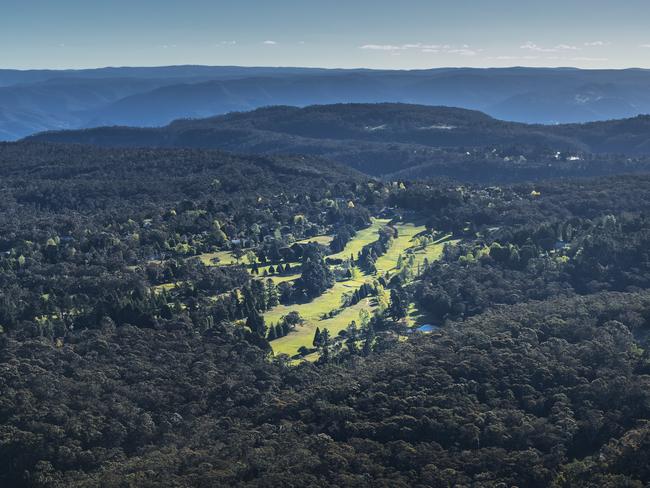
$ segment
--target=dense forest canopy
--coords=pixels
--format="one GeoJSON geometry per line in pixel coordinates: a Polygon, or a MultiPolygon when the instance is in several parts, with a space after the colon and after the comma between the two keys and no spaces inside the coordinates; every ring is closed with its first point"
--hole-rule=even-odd
{"type": "Polygon", "coordinates": [[[314,106],[302,108],[285,106],[262,108],[251,112],[235,113],[198,120],[178,120],[163,128],[102,127],[78,131],[47,132],[33,136],[29,140],[90,144],[109,147],[185,147],[212,148],[259,154],[309,154],[327,157],[370,175],[391,178],[413,179],[444,175],[467,181],[486,182],[521,181],[554,177],[604,175],[648,170],[650,166],[650,116],[579,125],[533,125],[497,120],[480,112],[455,108],[383,103],[379,104],[345,104],[314,106]]]}
{"type": "MultiPolygon", "coordinates": [[[[23,141],[0,146],[0,485],[13,487],[298,486],[646,487],[650,481],[650,177],[646,174],[492,184],[433,179],[373,178],[318,156],[236,155],[208,149],[105,148],[23,141]]],[[[299,124],[294,131],[310,132],[317,129],[299,124]]],[[[611,155],[611,164],[630,164],[611,155]]]]}

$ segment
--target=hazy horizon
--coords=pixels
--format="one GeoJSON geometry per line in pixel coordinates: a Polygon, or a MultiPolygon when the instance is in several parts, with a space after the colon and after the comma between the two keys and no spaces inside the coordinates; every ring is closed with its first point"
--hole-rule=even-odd
{"type": "Polygon", "coordinates": [[[70,68],[64,67],[29,67],[19,68],[8,66],[1,66],[0,70],[25,72],[32,71],[83,71],[113,69],[163,68],[188,67],[224,68],[279,69],[295,69],[341,71],[353,71],[357,70],[376,71],[422,71],[445,70],[503,70],[526,69],[597,71],[628,71],[633,70],[650,71],[650,67],[633,66],[623,67],[609,67],[587,68],[576,66],[547,66],[525,65],[491,66],[438,66],[411,68],[381,68],[361,66],[353,66],[349,67],[337,66],[328,67],[317,65],[289,65],[221,64],[144,64],[134,65],[102,65],[70,68]]]}

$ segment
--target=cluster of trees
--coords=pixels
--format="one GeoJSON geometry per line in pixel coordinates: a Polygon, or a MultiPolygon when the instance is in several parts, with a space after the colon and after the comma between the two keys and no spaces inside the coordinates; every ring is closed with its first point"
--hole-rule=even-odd
{"type": "Polygon", "coordinates": [[[267,327],[269,328],[267,339],[271,341],[285,336],[295,329],[296,326],[301,325],[304,321],[298,312],[292,311],[282,318],[280,322],[276,324],[271,324],[267,327]]]}
{"type": "Polygon", "coordinates": [[[390,226],[384,226],[379,231],[377,240],[365,245],[360,251],[356,261],[359,267],[370,274],[375,274],[377,270],[375,265],[377,258],[386,253],[390,246],[393,238],[397,237],[397,229],[390,226]]]}
{"type": "Polygon", "coordinates": [[[300,278],[293,284],[293,293],[296,301],[307,301],[321,295],[325,291],[333,286],[334,282],[334,277],[332,272],[326,262],[317,245],[308,245],[305,249],[303,256],[302,270],[300,278]]]}
{"type": "Polygon", "coordinates": [[[356,235],[356,230],[350,224],[345,224],[340,227],[335,234],[329,246],[333,254],[334,253],[338,253],[344,250],[346,244],[356,235]]]}

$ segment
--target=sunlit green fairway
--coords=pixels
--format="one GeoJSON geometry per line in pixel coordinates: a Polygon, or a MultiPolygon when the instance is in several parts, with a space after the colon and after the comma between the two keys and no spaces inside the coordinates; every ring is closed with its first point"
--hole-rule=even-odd
{"type": "MultiPolygon", "coordinates": [[[[266,324],[277,323],[285,315],[292,311],[297,311],[305,321],[303,325],[284,337],[271,342],[275,354],[295,355],[301,346],[311,347],[314,334],[317,327],[321,329],[327,328],[333,336],[348,326],[351,321],[359,319],[359,310],[366,308],[372,315],[375,305],[373,299],[366,299],[351,307],[346,308],[333,318],[323,318],[324,315],[340,307],[344,293],[353,291],[372,278],[359,272],[357,279],[336,283],[334,287],[311,302],[304,304],[276,307],[265,314],[266,324]]],[[[425,258],[431,262],[439,259],[446,243],[456,243],[448,235],[423,247],[416,237],[427,229],[423,226],[406,222],[395,226],[398,231],[398,237],[392,241],[390,249],[376,261],[378,276],[387,273],[392,274],[398,271],[397,266],[398,258],[402,254],[405,264],[409,253],[415,255],[414,268],[424,263],[425,258]]],[[[358,232],[354,239],[348,243],[345,250],[331,257],[347,258],[352,252],[356,256],[363,246],[378,239],[377,230],[389,221],[375,219],[371,227],[358,232]]],[[[417,310],[410,309],[414,316],[410,318],[409,323],[419,323],[417,310]]]]}
{"type": "Polygon", "coordinates": [[[196,256],[200,259],[205,266],[219,266],[237,264],[245,262],[245,257],[238,262],[232,254],[231,251],[220,251],[218,252],[201,254],[196,256]],[[219,261],[212,261],[216,258],[219,261]]]}
{"type": "Polygon", "coordinates": [[[292,311],[297,311],[306,322],[311,323],[315,323],[321,320],[321,316],[330,312],[340,307],[345,293],[353,292],[366,282],[366,277],[361,274],[359,279],[353,279],[335,283],[333,287],[328,290],[322,295],[308,303],[292,305],[280,305],[267,312],[264,316],[267,323],[276,323],[280,321],[282,317],[292,311]]]}
{"type": "Polygon", "coordinates": [[[415,257],[414,265],[416,269],[424,264],[426,258],[430,263],[441,258],[445,245],[454,245],[458,243],[460,239],[451,239],[452,235],[449,234],[426,246],[426,248],[416,248],[413,253],[415,257]]]}
{"type": "MultiPolygon", "coordinates": [[[[309,303],[285,306],[280,305],[267,312],[264,316],[267,324],[275,324],[281,321],[282,317],[293,311],[299,312],[305,323],[286,336],[271,342],[275,354],[295,355],[301,346],[311,347],[316,327],[327,328],[333,337],[346,328],[353,320],[359,322],[359,313],[363,308],[372,314],[376,307],[375,299],[370,298],[362,300],[356,305],[340,310],[345,294],[352,293],[365,283],[373,280],[372,276],[365,275],[358,268],[354,268],[354,279],[336,282],[333,287],[309,303]],[[330,313],[339,309],[338,314],[333,317],[327,317],[330,313]]],[[[399,236],[391,241],[391,245],[387,252],[378,258],[376,263],[377,275],[392,275],[398,271],[397,264],[401,254],[405,266],[410,255],[414,255],[414,271],[427,260],[431,262],[439,259],[446,243],[453,244],[457,242],[448,235],[423,247],[417,237],[426,231],[425,226],[411,223],[400,223],[395,225],[399,236]]],[[[374,219],[369,227],[358,232],[342,251],[329,256],[336,259],[346,259],[352,256],[356,257],[365,245],[377,241],[380,228],[389,223],[388,219],[374,219]]],[[[225,266],[248,263],[245,258],[237,261],[229,250],[196,256],[207,266],[225,266]]],[[[299,273],[284,276],[274,275],[267,277],[263,276],[264,271],[269,269],[268,265],[259,267],[259,279],[270,279],[276,284],[293,281],[300,277],[299,273]]],[[[297,242],[303,243],[316,242],[325,245],[332,241],[332,236],[318,236],[297,242]]],[[[421,322],[418,312],[411,307],[408,322],[414,324],[421,322]]],[[[177,283],[170,283],[153,287],[158,292],[176,287],[177,283]]],[[[292,268],[299,269],[299,263],[291,263],[292,268]]],[[[318,355],[313,354],[307,359],[313,359],[318,355]]]]}
{"type": "Polygon", "coordinates": [[[376,308],[376,300],[373,298],[367,298],[354,305],[346,308],[340,313],[334,317],[321,321],[318,326],[322,329],[327,328],[332,336],[336,336],[341,330],[346,330],[352,321],[356,321],[358,327],[360,325],[359,316],[359,312],[363,309],[367,310],[372,315],[376,308]]]}
{"type": "Polygon", "coordinates": [[[398,259],[400,255],[404,255],[406,250],[417,246],[417,241],[414,237],[426,230],[426,226],[417,226],[410,223],[400,224],[395,225],[398,232],[398,237],[394,239],[390,249],[383,255],[378,258],[375,264],[379,275],[388,272],[395,271],[398,259]]]}
{"type": "Polygon", "coordinates": [[[284,282],[291,282],[297,280],[302,275],[298,274],[291,274],[293,275],[279,276],[275,275],[277,276],[262,277],[262,278],[265,282],[267,279],[271,279],[275,285],[277,285],[284,282]]]}
{"type": "Polygon", "coordinates": [[[369,244],[378,240],[378,232],[381,227],[387,224],[390,221],[386,219],[373,219],[372,223],[368,228],[358,231],[354,238],[348,242],[344,250],[338,253],[330,255],[329,257],[335,259],[348,259],[352,254],[356,260],[357,255],[365,245],[369,244]]]}
{"type": "Polygon", "coordinates": [[[329,235],[320,235],[322,236],[317,236],[296,241],[298,244],[302,244],[315,243],[327,246],[330,244],[333,239],[333,236],[329,235]]]}
{"type": "Polygon", "coordinates": [[[151,288],[155,293],[161,293],[164,291],[169,291],[175,288],[183,283],[182,280],[181,282],[163,283],[165,284],[156,285],[151,288]]]}
{"type": "Polygon", "coordinates": [[[410,254],[414,254],[414,267],[422,266],[426,258],[430,263],[440,258],[446,243],[455,244],[458,240],[450,241],[451,235],[446,236],[433,242],[427,244],[426,247],[421,247],[417,237],[427,230],[425,226],[420,226],[409,223],[403,223],[395,225],[398,231],[398,237],[394,239],[390,249],[382,256],[377,259],[376,265],[379,275],[388,272],[392,274],[397,271],[396,265],[401,254],[405,262],[410,254]]]}
{"type": "MultiPolygon", "coordinates": [[[[359,325],[359,312],[365,308],[369,313],[373,313],[375,306],[372,298],[366,298],[355,305],[344,309],[341,313],[332,318],[317,321],[317,325],[314,325],[314,322],[306,321],[304,325],[296,327],[296,330],[286,336],[271,342],[275,354],[286,354],[293,356],[301,346],[312,347],[313,338],[317,326],[322,329],[327,328],[332,337],[337,335],[341,330],[345,330],[352,321],[356,321],[359,325]]],[[[314,354],[308,358],[316,359],[318,355],[314,354]]]]}

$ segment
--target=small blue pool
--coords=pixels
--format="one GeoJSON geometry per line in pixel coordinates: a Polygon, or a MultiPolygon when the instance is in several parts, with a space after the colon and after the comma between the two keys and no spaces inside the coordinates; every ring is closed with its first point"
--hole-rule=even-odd
{"type": "Polygon", "coordinates": [[[436,325],[430,324],[425,324],[421,326],[416,329],[421,332],[428,333],[438,330],[441,327],[436,325]]]}

